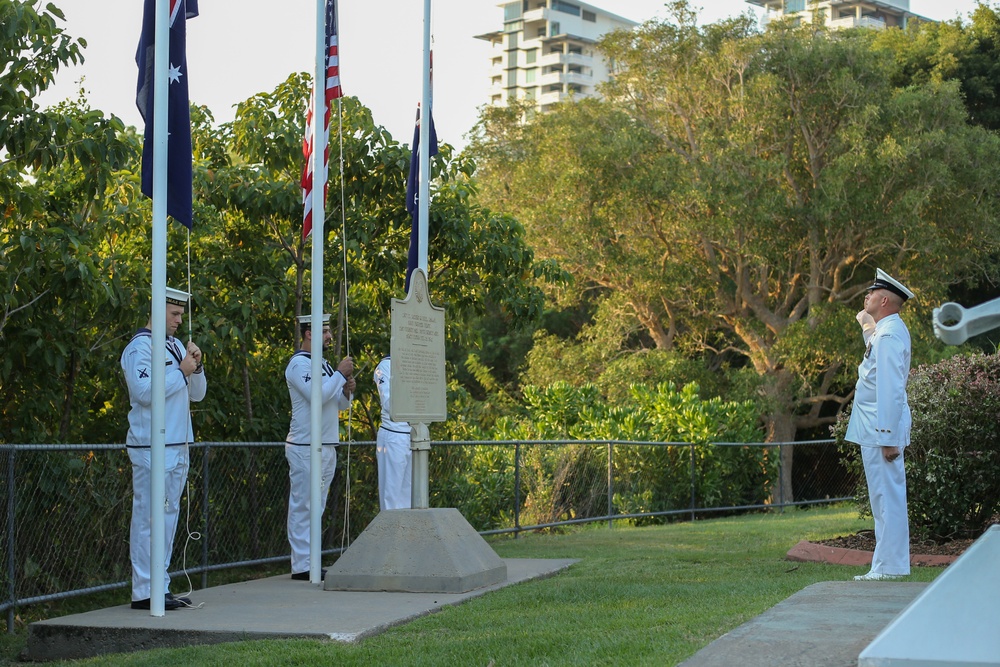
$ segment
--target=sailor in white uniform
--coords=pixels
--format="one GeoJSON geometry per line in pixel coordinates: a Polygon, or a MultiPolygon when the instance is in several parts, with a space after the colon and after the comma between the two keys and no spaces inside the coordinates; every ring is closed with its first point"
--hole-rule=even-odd
{"type": "Polygon", "coordinates": [[[376,453],[378,472],[380,510],[407,509],[411,508],[412,468],[412,453],[410,447],[410,425],[406,422],[391,421],[391,394],[390,390],[391,368],[391,361],[388,355],[379,363],[374,372],[374,379],[378,392],[381,405],[381,423],[377,435],[377,444],[376,453]]]}
{"type": "MultiPolygon", "coordinates": [[[[286,368],[285,377],[291,399],[291,421],[286,441],[285,452],[289,467],[290,486],[287,519],[287,533],[290,546],[292,579],[309,581],[310,572],[310,516],[311,424],[310,420],[312,372],[311,352],[313,345],[311,316],[298,317],[302,335],[301,348],[291,358],[286,368]]],[[[346,356],[335,370],[326,360],[322,362],[322,478],[321,504],[325,507],[336,466],[336,446],[339,441],[339,411],[348,409],[356,384],[353,378],[353,360],[346,356]]],[[[322,316],[322,333],[320,343],[320,355],[332,340],[328,313],[322,316]]]]}
{"type": "Polygon", "coordinates": [[[906,498],[906,484],[903,453],[910,440],[911,415],[907,400],[906,386],[910,368],[911,343],[908,330],[898,314],[903,303],[914,296],[910,289],[878,268],[876,279],[866,294],[864,309],[857,315],[866,345],[865,355],[859,367],[853,407],[845,439],[860,445],[875,527],[876,546],[870,571],[855,580],[880,580],[896,578],[910,574],[909,531],[906,498]]]}
{"type": "MultiPolygon", "coordinates": [[[[190,294],[167,287],[166,292],[166,347],[154,356],[165,365],[165,573],[168,571],[179,514],[180,499],[187,479],[189,464],[188,444],[194,441],[189,402],[200,402],[206,395],[207,384],[200,348],[191,341],[184,345],[173,336],[181,324],[190,294]]],[[[132,568],[132,609],[150,609],[151,491],[151,423],[152,401],[151,368],[154,358],[151,341],[151,322],[146,327],[139,329],[124,349],[120,361],[128,388],[131,407],[128,417],[129,428],[126,440],[127,451],[132,464],[133,498],[130,532],[130,557],[132,568]]],[[[170,577],[165,574],[164,589],[166,593],[165,609],[170,610],[191,605],[187,598],[174,598],[169,591],[170,577]]]]}

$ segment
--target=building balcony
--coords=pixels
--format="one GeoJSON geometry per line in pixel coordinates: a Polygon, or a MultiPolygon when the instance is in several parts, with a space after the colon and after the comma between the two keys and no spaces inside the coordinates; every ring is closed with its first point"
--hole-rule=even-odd
{"type": "Polygon", "coordinates": [[[525,23],[536,21],[548,21],[550,14],[550,8],[537,8],[523,13],[523,17],[522,18],[525,23]]]}
{"type": "Polygon", "coordinates": [[[543,86],[559,84],[564,84],[563,73],[559,72],[553,72],[544,74],[538,77],[537,85],[543,86]]]}
{"type": "Polygon", "coordinates": [[[546,92],[538,95],[536,99],[537,104],[542,107],[547,107],[562,101],[568,100],[571,96],[569,94],[562,92],[546,92]]]}
{"type": "Polygon", "coordinates": [[[590,74],[578,73],[551,72],[540,75],[537,79],[537,85],[544,86],[559,84],[574,84],[589,88],[593,87],[595,83],[594,77],[590,74]]]}
{"type": "Polygon", "coordinates": [[[557,65],[578,65],[590,68],[594,67],[594,57],[575,53],[549,53],[540,57],[537,64],[542,67],[557,65]]]}
{"type": "Polygon", "coordinates": [[[871,17],[843,17],[845,18],[831,19],[828,24],[831,29],[846,29],[858,27],[870,28],[878,30],[885,30],[887,26],[885,21],[871,17]]]}

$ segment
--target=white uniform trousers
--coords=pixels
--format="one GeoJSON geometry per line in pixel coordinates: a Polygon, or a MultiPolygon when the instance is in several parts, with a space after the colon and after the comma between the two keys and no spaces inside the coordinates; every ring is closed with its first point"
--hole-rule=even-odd
{"type": "MultiPolygon", "coordinates": [[[[287,518],[287,532],[291,553],[291,573],[310,572],[310,447],[285,444],[285,452],[289,467],[290,488],[287,518]]],[[[322,451],[321,496],[321,514],[325,508],[337,461],[336,447],[332,445],[323,445],[322,451]]]]}
{"type": "Polygon", "coordinates": [[[376,454],[378,473],[380,510],[407,509],[411,508],[412,470],[412,456],[409,433],[401,433],[382,428],[378,429],[376,454]]]}
{"type": "MultiPolygon", "coordinates": [[[[132,600],[150,599],[151,552],[151,449],[131,447],[127,450],[132,465],[133,483],[133,498],[130,531],[130,557],[132,569],[132,600]]],[[[164,591],[169,592],[170,579],[168,574],[180,507],[180,501],[187,478],[189,466],[189,453],[187,445],[165,447],[165,550],[164,591]]]]}
{"type": "Polygon", "coordinates": [[[885,460],[881,447],[860,446],[861,450],[871,506],[874,519],[876,545],[871,568],[872,573],[891,575],[906,575],[910,574],[909,531],[906,498],[906,484],[903,454],[891,463],[885,460]]]}

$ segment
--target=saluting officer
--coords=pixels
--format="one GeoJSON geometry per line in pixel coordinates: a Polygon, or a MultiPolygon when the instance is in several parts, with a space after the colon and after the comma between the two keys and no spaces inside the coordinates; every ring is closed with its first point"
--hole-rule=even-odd
{"type": "Polygon", "coordinates": [[[908,329],[898,314],[902,304],[914,296],[909,289],[881,269],[877,269],[876,279],[866,293],[864,309],[856,315],[867,347],[859,368],[853,407],[845,439],[860,445],[875,528],[876,545],[871,568],[867,574],[856,576],[856,580],[880,580],[896,578],[910,574],[909,531],[906,498],[906,484],[903,453],[910,440],[911,415],[907,399],[906,388],[910,367],[911,343],[908,329]]]}

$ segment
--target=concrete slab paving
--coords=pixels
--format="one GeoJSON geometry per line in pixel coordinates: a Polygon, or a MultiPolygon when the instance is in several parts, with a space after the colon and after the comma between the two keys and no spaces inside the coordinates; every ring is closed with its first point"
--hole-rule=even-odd
{"type": "Polygon", "coordinates": [[[297,637],[353,642],[438,610],[513,584],[554,575],[569,567],[579,559],[502,559],[507,566],[507,581],[462,593],[429,593],[324,591],[322,585],[290,580],[288,575],[284,575],[195,591],[190,597],[197,608],[170,611],[160,618],[124,605],[32,623],[29,627],[26,658],[32,660],[76,659],[112,653],[256,639],[297,637]]]}
{"type": "Polygon", "coordinates": [[[835,581],[817,583],[807,587],[760,615],[719,638],[680,665],[684,667],[857,667],[859,655],[878,633],[894,619],[928,584],[917,582],[869,582],[835,581]]]}

